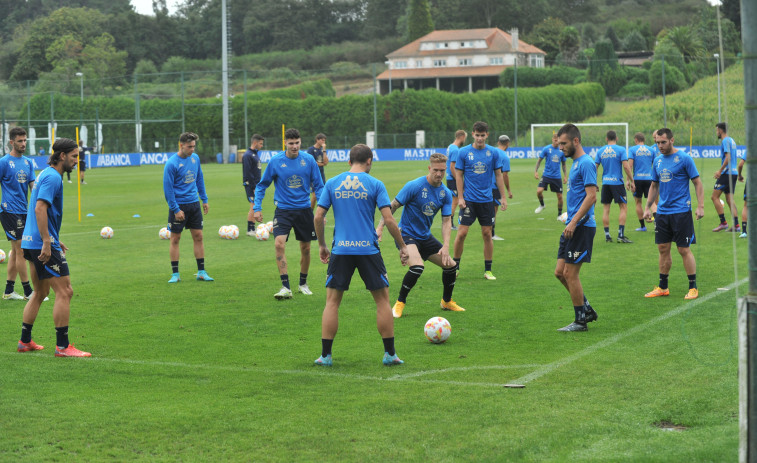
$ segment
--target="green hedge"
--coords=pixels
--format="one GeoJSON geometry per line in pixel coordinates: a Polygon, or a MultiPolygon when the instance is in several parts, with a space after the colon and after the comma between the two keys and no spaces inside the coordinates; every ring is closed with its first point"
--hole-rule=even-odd
{"type": "MultiPolygon", "coordinates": [[[[542,87],[548,85],[559,84],[570,85],[586,81],[586,71],[568,66],[554,66],[546,68],[522,67],[518,67],[518,87],[542,87]]],[[[499,82],[502,87],[512,87],[514,84],[514,68],[509,67],[500,74],[499,82]]]]}
{"type": "MultiPolygon", "coordinates": [[[[408,90],[377,98],[378,133],[410,133],[420,129],[430,132],[453,132],[459,128],[469,129],[476,120],[487,121],[494,132],[513,132],[513,90],[501,88],[472,94],[455,94],[429,89],[420,91],[408,90]]],[[[356,135],[363,137],[365,132],[373,130],[373,96],[350,95],[339,98],[315,96],[304,98],[273,98],[267,93],[248,97],[249,132],[276,138],[281,132],[281,124],[298,128],[303,134],[356,135]]],[[[519,132],[525,132],[531,123],[577,122],[604,111],[605,91],[596,83],[583,83],[575,86],[556,85],[539,88],[526,88],[518,90],[519,132]]],[[[105,123],[103,133],[106,143],[115,139],[134,140],[134,101],[128,97],[86,99],[82,110],[79,97],[55,96],[55,120],[79,121],[80,114],[85,114],[85,120],[93,120],[96,107],[100,120],[105,123]]],[[[140,101],[140,118],[143,123],[143,141],[177,138],[181,130],[181,101],[176,99],[153,99],[140,101]],[[144,122],[158,120],[179,120],[175,122],[144,122]]],[[[204,140],[221,138],[222,123],[220,99],[186,100],[185,129],[198,133],[204,140]]],[[[238,96],[231,100],[231,120],[233,137],[244,133],[244,98],[238,96]]],[[[38,95],[31,100],[32,120],[50,120],[50,95],[38,95]]],[[[25,107],[18,116],[21,121],[27,117],[25,107]]]]}

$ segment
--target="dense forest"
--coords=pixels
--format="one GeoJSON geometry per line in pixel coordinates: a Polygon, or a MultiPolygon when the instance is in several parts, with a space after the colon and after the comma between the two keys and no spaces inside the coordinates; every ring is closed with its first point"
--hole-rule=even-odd
{"type": "MultiPolygon", "coordinates": [[[[485,0],[228,0],[231,49],[234,56],[300,50],[344,43],[380,44],[379,49],[369,53],[356,53],[353,61],[361,65],[361,59],[373,61],[410,39],[418,32],[418,20],[408,20],[419,6],[428,10],[427,29],[454,29],[496,27],[507,30],[517,26],[524,38],[548,52],[548,60],[557,60],[561,47],[590,48],[599,39],[606,38],[614,42],[616,51],[626,47],[652,49],[657,36],[662,30],[699,23],[703,17],[714,19],[714,9],[702,0],[485,0]]],[[[72,76],[80,71],[88,78],[112,78],[116,81],[133,72],[140,62],[144,69],[160,71],[175,59],[217,60],[221,53],[221,0],[183,0],[174,14],[169,14],[165,0],[153,0],[153,16],[138,15],[127,0],[0,0],[4,14],[0,19],[0,79],[14,81],[38,80],[50,73],[72,76]]],[[[732,55],[739,51],[739,0],[723,0],[725,46],[732,55]]],[[[693,30],[694,45],[713,39],[693,30]]],[[[316,63],[308,66],[326,68],[332,63],[316,63]]],[[[708,43],[700,48],[709,50],[708,43]]]]}

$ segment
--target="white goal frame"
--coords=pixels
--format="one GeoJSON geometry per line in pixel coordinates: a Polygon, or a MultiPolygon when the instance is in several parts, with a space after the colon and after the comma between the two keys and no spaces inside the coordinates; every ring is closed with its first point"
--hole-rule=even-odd
{"type": "MultiPolygon", "coordinates": [[[[629,130],[627,122],[609,122],[607,123],[575,123],[576,127],[599,126],[621,126],[625,128],[625,139],[626,143],[625,147],[627,153],[629,148],[629,130]]],[[[555,127],[559,128],[566,124],[562,123],[551,124],[530,124],[531,138],[531,149],[536,155],[538,158],[538,154],[535,149],[535,145],[534,128],[541,127],[555,127]]]]}

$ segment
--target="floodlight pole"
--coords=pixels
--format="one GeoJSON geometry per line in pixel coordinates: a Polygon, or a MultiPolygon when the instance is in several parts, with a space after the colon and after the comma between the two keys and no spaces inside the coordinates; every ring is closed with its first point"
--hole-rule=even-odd
{"type": "MultiPolygon", "coordinates": [[[[740,301],[739,312],[739,389],[740,435],[739,458],[740,462],[757,462],[757,351],[757,275],[757,233],[752,233],[748,235],[749,290],[747,296],[740,301]]],[[[741,10],[744,74],[746,146],[747,146],[747,187],[749,194],[747,201],[749,212],[753,217],[757,216],[757,203],[754,199],[757,186],[757,3],[752,1],[741,1],[741,10]]]]}
{"type": "Polygon", "coordinates": [[[373,108],[374,130],[374,149],[378,149],[378,143],[377,122],[377,98],[376,91],[377,93],[376,84],[376,65],[374,62],[372,67],[373,77],[373,108]]]}
{"type": "Polygon", "coordinates": [[[720,61],[719,56],[721,56],[717,53],[713,55],[716,59],[717,84],[718,104],[718,122],[722,122],[721,104],[720,81],[720,61]]]}
{"type": "MultiPolygon", "coordinates": [[[[716,6],[717,14],[718,31],[719,43],[720,58],[719,62],[721,67],[720,68],[720,72],[724,72],[724,62],[725,56],[723,51],[722,30],[721,31],[720,5],[716,6]]],[[[728,117],[727,112],[727,105],[726,90],[725,79],[724,77],[722,86],[723,96],[723,101],[724,119],[718,122],[727,122],[728,117]]]]}
{"type": "Polygon", "coordinates": [[[222,89],[223,97],[222,132],[223,138],[222,142],[223,152],[222,157],[229,156],[229,92],[228,88],[229,82],[228,42],[227,19],[227,4],[226,0],[222,0],[221,10],[222,12],[222,89]]]}
{"type": "Polygon", "coordinates": [[[665,59],[664,55],[661,55],[661,59],[662,81],[662,86],[663,108],[663,114],[664,122],[663,127],[667,127],[666,96],[665,72],[665,59]]]}

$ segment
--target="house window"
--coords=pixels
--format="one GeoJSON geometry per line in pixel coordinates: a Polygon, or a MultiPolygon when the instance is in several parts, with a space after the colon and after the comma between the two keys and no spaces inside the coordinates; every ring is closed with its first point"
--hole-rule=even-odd
{"type": "Polygon", "coordinates": [[[446,64],[446,60],[442,59],[435,59],[433,62],[433,66],[436,67],[445,67],[447,63],[446,64]]]}
{"type": "Polygon", "coordinates": [[[502,57],[494,57],[489,60],[490,65],[503,65],[504,63],[504,58],[502,57]]]}
{"type": "Polygon", "coordinates": [[[529,66],[532,67],[543,68],[544,66],[544,56],[542,55],[529,55],[529,66]]]}
{"type": "Polygon", "coordinates": [[[407,62],[405,61],[397,61],[392,64],[394,64],[394,68],[399,69],[403,69],[407,68],[407,62]]]}
{"type": "Polygon", "coordinates": [[[471,66],[472,64],[472,60],[467,58],[463,59],[459,59],[458,65],[461,66],[471,66]]]}
{"type": "Polygon", "coordinates": [[[415,63],[415,67],[418,68],[422,68],[423,66],[423,61],[421,60],[416,60],[415,63]]]}

